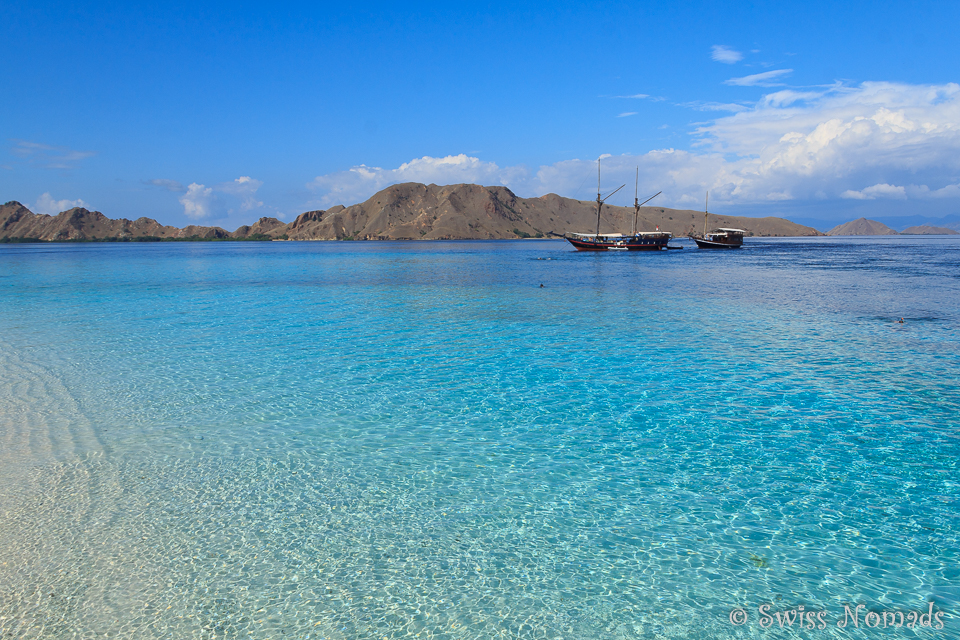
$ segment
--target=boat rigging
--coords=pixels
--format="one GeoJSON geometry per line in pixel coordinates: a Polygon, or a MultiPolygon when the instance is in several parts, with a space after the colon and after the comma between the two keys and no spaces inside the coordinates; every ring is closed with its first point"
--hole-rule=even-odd
{"type": "Polygon", "coordinates": [[[707,233],[708,210],[709,192],[706,193],[705,206],[704,229],[702,235],[696,235],[691,232],[690,236],[696,243],[699,248],[708,249],[734,249],[742,247],[744,235],[748,232],[741,229],[731,228],[718,228],[707,233]]]}
{"type": "Polygon", "coordinates": [[[579,251],[616,251],[620,250],[633,251],[666,249],[672,234],[660,231],[658,226],[657,231],[637,231],[639,208],[663,192],[656,193],[641,204],[638,198],[639,167],[637,171],[637,178],[635,196],[635,217],[632,236],[620,233],[600,234],[601,211],[605,201],[623,188],[625,184],[619,187],[605,197],[601,196],[600,175],[600,160],[598,160],[597,225],[595,234],[581,233],[573,233],[563,236],[579,251]]]}

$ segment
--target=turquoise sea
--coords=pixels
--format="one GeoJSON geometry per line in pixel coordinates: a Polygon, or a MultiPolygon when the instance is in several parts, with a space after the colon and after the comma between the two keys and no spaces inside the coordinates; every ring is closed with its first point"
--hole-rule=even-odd
{"type": "Polygon", "coordinates": [[[472,242],[208,243],[0,245],[0,638],[546,638],[960,638],[960,239],[894,238],[749,239],[740,252],[577,253],[561,241],[472,242]],[[769,612],[824,612],[825,629],[765,627],[758,606],[769,612]],[[886,612],[930,614],[932,605],[943,626],[869,628],[886,612]],[[836,625],[860,603],[858,627],[836,625]],[[730,612],[743,607],[747,621],[733,625],[730,612]]]}

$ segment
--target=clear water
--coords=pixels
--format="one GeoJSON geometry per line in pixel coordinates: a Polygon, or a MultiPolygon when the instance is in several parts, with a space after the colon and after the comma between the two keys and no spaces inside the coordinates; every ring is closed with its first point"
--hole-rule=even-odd
{"type": "Polygon", "coordinates": [[[655,254],[583,254],[558,241],[431,243],[217,243],[0,246],[0,634],[4,638],[545,638],[960,637],[960,241],[948,238],[750,240],[741,252],[674,251],[655,254]],[[931,601],[945,616],[942,630],[838,628],[845,607],[926,612],[931,601]],[[762,629],[757,607],[767,602],[773,611],[825,610],[828,628],[813,631],[762,629]],[[747,609],[746,625],[731,625],[730,611],[747,609]]]}

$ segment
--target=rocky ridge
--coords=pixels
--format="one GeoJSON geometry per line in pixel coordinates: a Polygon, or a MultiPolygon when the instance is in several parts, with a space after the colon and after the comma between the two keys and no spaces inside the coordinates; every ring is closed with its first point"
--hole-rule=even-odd
{"type": "Polygon", "coordinates": [[[188,226],[183,229],[162,225],[153,219],[142,217],[134,221],[108,218],[100,212],[78,207],[62,212],[55,216],[34,213],[18,202],[13,201],[0,206],[0,239],[35,240],[58,242],[71,241],[109,240],[131,240],[151,238],[166,239],[214,239],[231,237],[229,233],[217,227],[188,226]]]}
{"type": "MultiPolygon", "coordinates": [[[[540,238],[568,232],[592,232],[596,230],[596,204],[550,194],[536,198],[520,198],[504,187],[490,187],[468,184],[443,186],[406,183],[391,186],[379,192],[363,203],[305,212],[288,225],[275,218],[262,218],[252,225],[244,225],[231,233],[222,228],[191,225],[182,229],[162,225],[148,218],[113,220],[96,211],[74,208],[54,216],[33,213],[17,201],[0,206],[0,240],[33,239],[48,241],[212,240],[275,239],[304,240],[411,240],[540,238]]],[[[779,218],[754,218],[709,214],[708,227],[740,227],[753,236],[805,236],[822,235],[814,229],[779,218]]],[[[658,227],[679,236],[703,228],[704,212],[642,206],[637,224],[637,230],[653,230],[658,227]]],[[[634,207],[603,206],[600,233],[633,231],[634,207]]]]}

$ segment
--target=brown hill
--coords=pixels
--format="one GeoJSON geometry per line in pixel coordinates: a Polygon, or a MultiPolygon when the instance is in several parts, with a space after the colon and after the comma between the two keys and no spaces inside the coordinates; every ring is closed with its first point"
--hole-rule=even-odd
{"type": "MultiPolygon", "coordinates": [[[[443,186],[406,183],[385,188],[363,203],[306,212],[287,225],[275,218],[262,218],[253,225],[244,225],[231,234],[218,227],[189,226],[182,229],[162,225],[149,218],[111,220],[101,213],[75,208],[55,216],[35,214],[19,203],[10,202],[0,207],[0,239],[31,238],[50,241],[154,238],[169,239],[280,239],[303,240],[374,239],[510,239],[549,236],[569,232],[592,232],[596,230],[596,204],[550,194],[537,198],[520,198],[504,187],[487,187],[469,184],[443,186]]],[[[755,236],[800,236],[821,235],[816,230],[778,218],[752,218],[709,214],[708,227],[738,227],[755,236]]],[[[704,212],[642,206],[637,223],[637,230],[653,230],[658,226],[676,236],[703,229],[704,212]]],[[[604,206],[600,233],[632,231],[634,223],[633,207],[604,206]]]]}
{"type": "Polygon", "coordinates": [[[207,227],[189,226],[181,230],[175,227],[161,225],[155,220],[143,217],[133,221],[125,219],[109,219],[100,212],[79,208],[74,208],[54,216],[32,213],[20,203],[13,201],[0,206],[0,239],[37,239],[47,241],[74,241],[110,239],[125,240],[140,238],[163,238],[180,239],[196,237],[205,239],[230,236],[226,231],[217,227],[207,227]]]}
{"type": "Polygon", "coordinates": [[[924,225],[920,225],[918,226],[912,226],[907,228],[900,233],[904,235],[960,235],[960,232],[949,228],[924,225]]]}
{"type": "MultiPolygon", "coordinates": [[[[521,237],[541,237],[568,232],[592,232],[596,230],[596,204],[550,194],[537,198],[520,198],[504,187],[489,187],[467,184],[443,186],[406,183],[388,187],[361,204],[304,213],[288,226],[286,233],[290,239],[511,239],[521,237]]],[[[750,235],[763,236],[821,235],[816,230],[778,218],[751,218],[710,214],[708,223],[711,228],[722,226],[744,228],[750,235]]],[[[686,235],[691,229],[702,230],[704,212],[653,207],[641,207],[637,230],[653,230],[658,226],[677,235],[686,235]]],[[[633,207],[604,206],[600,232],[632,232],[634,221],[633,207]]]]}
{"type": "Polygon", "coordinates": [[[269,217],[263,217],[252,225],[245,225],[240,227],[230,235],[234,238],[246,238],[262,236],[266,236],[271,234],[275,237],[285,233],[288,225],[275,218],[269,217]]]}
{"type": "Polygon", "coordinates": [[[831,236],[854,236],[877,235],[897,235],[898,233],[893,229],[880,222],[863,218],[839,225],[828,231],[826,235],[831,236]]]}

